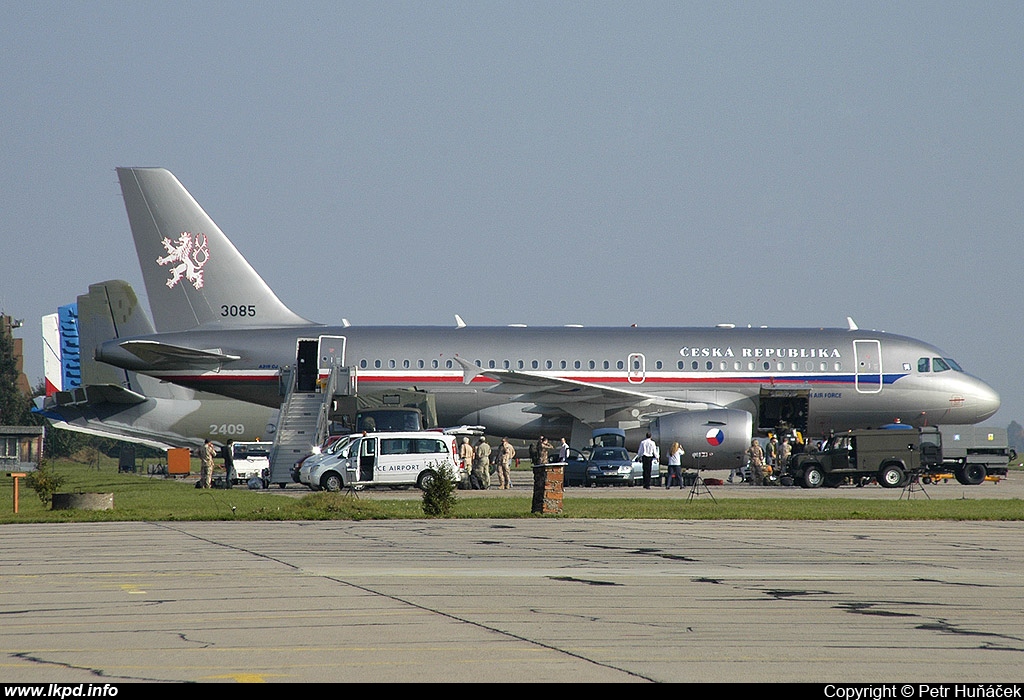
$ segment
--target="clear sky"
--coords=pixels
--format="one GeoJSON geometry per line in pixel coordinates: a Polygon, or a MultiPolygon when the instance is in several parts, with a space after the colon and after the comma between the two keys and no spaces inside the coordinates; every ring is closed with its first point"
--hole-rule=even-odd
{"type": "Polygon", "coordinates": [[[145,295],[114,167],[159,165],[173,171],[287,305],[305,318],[332,323],[454,325],[456,312],[469,324],[673,326],[752,325],[845,327],[848,315],[859,325],[930,341],[1001,393],[1004,406],[989,423],[1024,422],[1019,268],[1024,257],[1024,2],[1002,2],[321,2],[12,2],[0,4],[0,237],[0,310],[25,321],[26,369],[33,386],[43,377],[39,319],[104,279],[126,279],[145,295]]]}

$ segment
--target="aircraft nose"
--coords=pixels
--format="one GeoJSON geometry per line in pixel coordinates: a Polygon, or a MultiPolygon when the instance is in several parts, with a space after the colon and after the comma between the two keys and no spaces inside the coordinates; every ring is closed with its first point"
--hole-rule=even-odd
{"type": "Polygon", "coordinates": [[[997,392],[983,382],[977,380],[975,385],[971,394],[972,399],[971,403],[976,414],[977,423],[983,421],[989,418],[997,412],[1001,405],[1001,401],[997,392]]]}

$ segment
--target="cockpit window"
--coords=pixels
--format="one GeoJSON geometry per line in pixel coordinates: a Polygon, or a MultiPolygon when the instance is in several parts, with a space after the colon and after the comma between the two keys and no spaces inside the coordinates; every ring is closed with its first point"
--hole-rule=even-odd
{"type": "Polygon", "coordinates": [[[926,357],[923,357],[918,359],[918,372],[925,373],[930,372],[930,359],[926,357]]]}
{"type": "Polygon", "coordinates": [[[943,358],[944,360],[953,370],[963,372],[963,370],[953,359],[949,358],[943,358]]]}
{"type": "Polygon", "coordinates": [[[951,369],[944,359],[940,358],[933,358],[933,371],[938,372],[947,371],[951,369]]]}

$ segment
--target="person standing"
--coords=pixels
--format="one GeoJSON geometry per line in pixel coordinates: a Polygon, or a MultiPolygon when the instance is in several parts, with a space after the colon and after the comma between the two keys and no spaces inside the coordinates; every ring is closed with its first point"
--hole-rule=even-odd
{"type": "Polygon", "coordinates": [[[490,484],[490,463],[491,447],[487,442],[485,436],[481,436],[475,449],[472,474],[472,479],[475,479],[474,488],[485,490],[489,488],[490,484]]]}
{"type": "Polygon", "coordinates": [[[224,466],[226,474],[226,488],[232,488],[236,477],[233,464],[233,447],[234,441],[233,439],[229,439],[222,452],[224,466]]]}
{"type": "Polygon", "coordinates": [[[751,445],[747,452],[750,468],[752,484],[758,486],[763,485],[764,475],[765,456],[764,452],[756,438],[752,440],[751,445]]]}
{"type": "Polygon", "coordinates": [[[537,450],[538,460],[536,464],[543,465],[548,463],[549,453],[553,446],[549,440],[545,436],[541,435],[537,443],[537,450]]]}
{"type": "Polygon", "coordinates": [[[497,469],[499,484],[499,489],[511,489],[510,470],[510,466],[515,456],[515,449],[512,447],[507,438],[503,438],[498,449],[497,469]]]}
{"type": "Polygon", "coordinates": [[[658,456],[658,448],[652,437],[649,431],[640,445],[636,456],[641,460],[643,475],[643,488],[649,490],[651,486],[652,470],[653,462],[658,456]]]}
{"type": "Polygon", "coordinates": [[[773,471],[776,476],[780,477],[786,472],[792,452],[792,448],[789,437],[784,437],[779,449],[777,464],[773,471]]]}
{"type": "Polygon", "coordinates": [[[470,473],[470,482],[474,460],[474,451],[469,439],[469,437],[464,437],[462,445],[460,447],[460,452],[459,456],[463,463],[463,467],[470,473]]]}
{"type": "Polygon", "coordinates": [[[567,442],[566,438],[562,437],[560,442],[559,451],[559,455],[558,462],[567,462],[568,458],[569,445],[567,442]]]}
{"type": "Polygon", "coordinates": [[[674,478],[681,489],[683,489],[681,459],[684,452],[679,442],[673,442],[668,456],[668,474],[665,488],[670,489],[674,478]]]}
{"type": "Polygon", "coordinates": [[[768,442],[765,450],[764,463],[766,466],[775,468],[778,456],[778,439],[773,435],[768,442]]]}
{"type": "Polygon", "coordinates": [[[201,488],[212,488],[212,475],[214,467],[214,461],[217,451],[211,440],[206,439],[200,453],[201,465],[201,472],[200,483],[202,484],[201,488]]]}

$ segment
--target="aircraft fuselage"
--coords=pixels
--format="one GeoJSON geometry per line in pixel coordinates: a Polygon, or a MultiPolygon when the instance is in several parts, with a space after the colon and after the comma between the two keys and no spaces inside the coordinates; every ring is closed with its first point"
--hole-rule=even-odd
{"type": "MultiPolygon", "coordinates": [[[[359,392],[375,393],[400,388],[414,388],[434,393],[441,424],[483,424],[496,433],[530,438],[550,425],[549,435],[572,420],[571,412],[537,410],[537,406],[553,406],[554,396],[524,390],[504,391],[486,371],[518,373],[751,412],[756,427],[764,397],[785,397],[789,391],[806,398],[806,415],[800,417],[810,435],[887,423],[897,418],[908,424],[974,424],[989,418],[999,407],[999,396],[982,381],[956,368],[932,372],[934,358],[948,358],[935,347],[907,337],[872,331],[835,329],[493,327],[294,327],[180,332],[106,342],[96,354],[100,361],[193,388],[277,408],[282,401],[281,370],[297,366],[299,340],[319,342],[316,375],[326,376],[332,359],[357,370],[359,392]],[[186,348],[235,359],[193,361],[168,352],[142,358],[121,346],[149,340],[159,348],[186,348]],[[481,368],[483,374],[469,378],[457,358],[481,368]]],[[[624,404],[621,416],[606,401],[599,424],[639,418],[639,411],[624,404]]]]}

